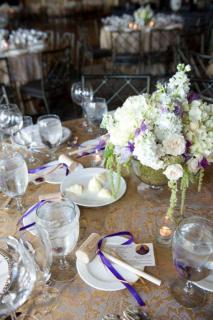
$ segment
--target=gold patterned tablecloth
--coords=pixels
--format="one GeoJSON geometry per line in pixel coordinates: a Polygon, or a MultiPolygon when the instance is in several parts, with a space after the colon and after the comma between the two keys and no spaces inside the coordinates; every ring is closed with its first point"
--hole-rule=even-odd
{"type": "MultiPolygon", "coordinates": [[[[108,206],[99,208],[80,208],[81,213],[80,222],[81,227],[80,234],[80,242],[84,239],[92,232],[97,232],[103,235],[123,230],[128,230],[133,233],[137,242],[153,242],[154,246],[156,262],[156,267],[152,267],[146,268],[146,271],[158,277],[162,280],[162,285],[158,287],[146,281],[136,283],[135,287],[141,295],[146,303],[148,311],[153,320],[208,320],[213,319],[213,294],[208,294],[207,304],[202,308],[191,310],[185,308],[179,305],[173,298],[170,293],[170,283],[177,275],[172,262],[171,248],[162,247],[156,243],[155,221],[161,216],[165,214],[168,203],[169,196],[169,192],[166,187],[163,191],[151,190],[148,189],[140,192],[137,191],[137,187],[140,182],[134,175],[125,177],[127,184],[127,192],[120,200],[108,206]]],[[[78,274],[73,281],[63,285],[56,285],[60,288],[61,292],[57,309],[52,314],[53,320],[100,320],[104,314],[111,313],[118,313],[127,305],[136,303],[126,289],[115,292],[109,292],[99,291],[89,286],[81,280],[78,274]]],[[[204,184],[201,193],[197,192],[195,187],[191,188],[187,195],[185,215],[191,215],[193,214],[205,216],[212,220],[213,208],[212,185],[213,180],[211,167],[206,175],[204,184]]],[[[38,201],[38,194],[54,192],[58,190],[59,186],[45,183],[38,186],[29,183],[27,192],[24,198],[24,203],[28,207],[38,201]]],[[[82,132],[81,120],[75,120],[64,123],[72,130],[73,136],[78,136],[80,143],[92,137],[82,132]]],[[[10,229],[6,231],[10,233],[14,232],[15,226],[18,216],[14,210],[8,211],[11,218],[10,229]]],[[[89,166],[90,156],[80,159],[83,164],[89,166]]],[[[0,198],[1,204],[5,197],[0,193],[0,198]]],[[[66,145],[64,145],[64,151],[66,151],[66,145]]],[[[63,148],[59,152],[63,152],[63,148]]]]}

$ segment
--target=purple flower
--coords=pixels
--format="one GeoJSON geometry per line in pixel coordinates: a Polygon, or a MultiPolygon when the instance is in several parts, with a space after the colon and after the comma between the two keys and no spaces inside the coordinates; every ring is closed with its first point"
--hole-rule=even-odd
{"type": "Polygon", "coordinates": [[[208,165],[209,164],[207,159],[205,158],[204,158],[199,162],[199,166],[205,169],[208,165]]]}
{"type": "Polygon", "coordinates": [[[179,105],[175,105],[175,107],[174,112],[176,116],[182,117],[183,116],[183,112],[181,106],[179,105]]]}
{"type": "Polygon", "coordinates": [[[106,141],[104,139],[100,139],[98,144],[95,148],[95,150],[100,151],[100,150],[104,150],[106,145],[106,141]]]}
{"type": "Polygon", "coordinates": [[[162,113],[167,113],[168,111],[169,110],[165,107],[162,107],[161,110],[162,113]]]}
{"type": "Polygon", "coordinates": [[[144,132],[147,130],[147,126],[143,120],[140,127],[140,129],[143,133],[144,132]]]}
{"type": "Polygon", "coordinates": [[[187,98],[189,103],[190,103],[195,100],[199,100],[200,98],[199,94],[196,93],[192,91],[191,90],[188,94],[187,98]]]}
{"type": "Polygon", "coordinates": [[[133,152],[135,147],[134,143],[133,143],[129,141],[128,143],[128,147],[127,147],[132,154],[133,152]]]}
{"type": "Polygon", "coordinates": [[[141,124],[139,129],[138,127],[135,132],[135,137],[139,136],[142,131],[142,133],[145,132],[147,130],[147,126],[143,120],[141,124]]]}
{"type": "Polygon", "coordinates": [[[135,137],[139,136],[141,131],[140,128],[137,128],[135,132],[135,137]]]}
{"type": "Polygon", "coordinates": [[[192,144],[189,140],[186,140],[186,146],[185,144],[186,150],[186,152],[189,152],[189,150],[192,144]]]}

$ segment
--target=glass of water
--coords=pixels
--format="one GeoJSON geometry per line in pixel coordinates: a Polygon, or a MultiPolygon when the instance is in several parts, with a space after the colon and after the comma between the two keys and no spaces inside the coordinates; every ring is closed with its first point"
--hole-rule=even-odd
{"type": "MultiPolygon", "coordinates": [[[[78,208],[71,200],[63,198],[60,202],[46,202],[44,205],[37,209],[36,216],[36,223],[38,231],[43,229],[47,231],[50,241],[52,250],[53,258],[53,262],[51,270],[51,274],[53,279],[57,281],[65,281],[72,280],[76,273],[75,264],[75,260],[74,255],[71,254],[73,251],[77,243],[79,235],[79,218],[80,214],[78,208]]],[[[42,233],[39,234],[42,236],[42,233]]]]}
{"type": "Polygon", "coordinates": [[[87,119],[89,124],[88,131],[89,132],[93,133],[95,130],[99,132],[100,128],[100,125],[102,121],[104,114],[107,113],[108,109],[107,107],[106,100],[103,98],[94,97],[94,98],[90,100],[86,100],[84,104],[84,109],[86,113],[87,119]]]}
{"type": "Polygon", "coordinates": [[[10,103],[6,104],[0,105],[0,129],[1,129],[3,133],[8,134],[11,138],[12,144],[13,142],[13,135],[21,129],[23,124],[23,117],[21,112],[16,104],[8,104],[10,103]]]}
{"type": "Polygon", "coordinates": [[[56,158],[56,153],[55,155],[56,148],[60,145],[62,138],[62,125],[60,119],[57,115],[51,114],[47,114],[49,115],[45,115],[38,117],[38,123],[39,133],[43,144],[49,148],[50,152],[50,156],[51,160],[55,160],[56,158]]]}
{"type": "Polygon", "coordinates": [[[20,153],[6,152],[0,156],[0,187],[2,192],[6,195],[11,198],[15,198],[18,212],[23,210],[22,199],[23,194],[25,193],[28,185],[28,169],[25,161],[20,153]]]}
{"type": "MultiPolygon", "coordinates": [[[[4,289],[0,293],[0,317],[10,315],[10,318],[16,320],[16,310],[27,301],[33,290],[35,284],[36,278],[36,272],[34,263],[32,258],[27,251],[20,241],[15,238],[11,236],[0,238],[0,256],[1,266],[0,270],[1,278],[1,283],[4,289]]],[[[17,318],[21,320],[26,319],[34,319],[36,318],[25,315],[22,315],[17,318]]]]}
{"type": "Polygon", "coordinates": [[[31,116],[23,116],[23,123],[22,130],[18,131],[16,135],[15,134],[16,139],[16,143],[27,147],[27,148],[30,152],[30,157],[29,155],[28,162],[29,164],[33,164],[37,162],[39,160],[34,157],[32,149],[33,149],[34,142],[35,138],[35,133],[33,124],[33,120],[31,116]]]}
{"type": "Polygon", "coordinates": [[[196,286],[196,281],[199,281],[205,278],[209,275],[211,270],[208,268],[210,256],[213,252],[213,223],[205,218],[194,216],[183,220],[179,225],[174,234],[172,246],[173,248],[173,258],[175,266],[181,278],[172,283],[171,289],[172,293],[178,302],[186,307],[191,308],[198,307],[204,304],[206,296],[205,295],[205,291],[196,286]]]}

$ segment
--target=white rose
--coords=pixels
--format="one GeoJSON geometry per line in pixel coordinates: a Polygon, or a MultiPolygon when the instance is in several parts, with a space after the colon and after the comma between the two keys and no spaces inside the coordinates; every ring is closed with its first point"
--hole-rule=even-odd
{"type": "Polygon", "coordinates": [[[200,121],[201,119],[202,112],[201,111],[199,108],[200,107],[195,106],[194,108],[193,106],[189,112],[189,118],[193,123],[193,121],[197,122],[195,121],[200,121]]]}
{"type": "Polygon", "coordinates": [[[172,164],[174,165],[169,165],[163,173],[164,173],[169,180],[171,180],[175,181],[182,177],[183,175],[183,169],[181,165],[179,164],[172,164]]]}
{"type": "Polygon", "coordinates": [[[166,153],[171,155],[176,156],[183,154],[185,150],[185,140],[183,136],[178,134],[173,134],[173,135],[168,137],[163,141],[163,145],[166,153]]]}
{"type": "Polygon", "coordinates": [[[189,171],[195,174],[198,172],[199,168],[199,163],[198,159],[194,158],[191,158],[191,159],[187,161],[187,163],[189,171]]]}

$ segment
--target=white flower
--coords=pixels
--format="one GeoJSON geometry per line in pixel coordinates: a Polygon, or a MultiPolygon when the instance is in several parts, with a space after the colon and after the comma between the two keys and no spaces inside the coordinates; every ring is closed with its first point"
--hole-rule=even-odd
{"type": "Polygon", "coordinates": [[[148,133],[147,135],[138,136],[135,140],[135,148],[133,154],[141,163],[142,164],[150,167],[156,170],[162,169],[164,167],[164,163],[163,162],[160,158],[161,154],[159,152],[160,148],[159,147],[156,143],[154,135],[152,133],[148,133]]]}
{"type": "Polygon", "coordinates": [[[169,165],[163,173],[164,173],[169,180],[177,181],[177,180],[183,176],[183,169],[181,165],[179,164],[171,164],[173,165],[169,165]]]}
{"type": "Polygon", "coordinates": [[[163,141],[163,145],[165,150],[165,153],[168,154],[175,156],[177,156],[183,154],[185,150],[185,143],[186,143],[184,138],[183,135],[175,134],[174,135],[170,135],[163,141]]]}
{"type": "Polygon", "coordinates": [[[189,171],[195,174],[198,172],[199,168],[199,163],[198,159],[194,158],[191,158],[191,159],[187,161],[187,163],[189,171]]]}
{"type": "Polygon", "coordinates": [[[194,108],[193,106],[189,112],[189,118],[190,120],[195,122],[201,120],[201,118],[202,112],[198,106],[194,106],[194,108]]]}
{"type": "Polygon", "coordinates": [[[190,123],[190,127],[191,131],[196,131],[199,127],[199,123],[197,121],[195,122],[196,121],[190,123]]]}
{"type": "Polygon", "coordinates": [[[159,114],[159,116],[156,120],[155,125],[156,125],[155,129],[155,133],[157,137],[160,141],[162,141],[168,136],[168,132],[171,135],[176,134],[180,134],[182,128],[181,119],[174,114],[175,113],[168,112],[167,113],[163,113],[159,114]]]}

